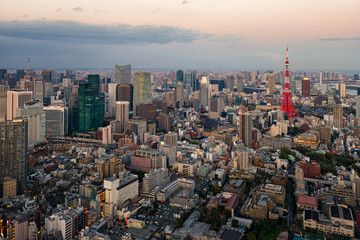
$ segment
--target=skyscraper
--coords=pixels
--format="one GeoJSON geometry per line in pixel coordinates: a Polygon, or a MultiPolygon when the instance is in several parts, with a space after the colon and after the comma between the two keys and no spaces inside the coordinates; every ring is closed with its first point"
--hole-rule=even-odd
{"type": "Polygon", "coordinates": [[[27,121],[22,119],[16,119],[18,120],[0,122],[0,198],[3,194],[3,186],[4,178],[7,177],[13,178],[17,180],[17,193],[21,194],[26,184],[28,164],[27,158],[28,134],[28,129],[27,121]]]}
{"type": "Polygon", "coordinates": [[[115,114],[115,103],[117,100],[117,91],[118,83],[109,83],[108,86],[108,110],[111,116],[114,116],[115,114]]]}
{"type": "Polygon", "coordinates": [[[249,151],[245,150],[237,150],[236,153],[235,168],[238,170],[246,170],[248,168],[249,158],[249,151]]]}
{"type": "Polygon", "coordinates": [[[30,101],[32,98],[32,92],[30,91],[8,91],[7,94],[7,120],[12,120],[16,118],[17,108],[20,107],[24,106],[24,103],[30,101]]]}
{"type": "Polygon", "coordinates": [[[43,104],[41,103],[43,102],[38,99],[34,99],[30,101],[25,103],[23,107],[18,107],[17,110],[17,117],[26,119],[28,123],[28,143],[29,148],[41,142],[44,142],[45,130],[45,113],[43,109],[43,104]]]}
{"type": "Polygon", "coordinates": [[[68,133],[68,108],[64,106],[47,106],[49,107],[44,107],[45,115],[45,135],[48,136],[66,136],[68,133]]]}
{"type": "Polygon", "coordinates": [[[184,72],[182,70],[178,70],[176,73],[176,81],[175,86],[177,86],[177,84],[179,81],[183,82],[184,80],[184,72]]]}
{"type": "Polygon", "coordinates": [[[44,95],[44,82],[40,79],[36,79],[35,81],[34,79],[33,86],[34,84],[33,89],[33,95],[35,99],[39,99],[39,100],[43,101],[44,95]]]}
{"type": "Polygon", "coordinates": [[[359,118],[360,118],[360,96],[357,96],[356,99],[356,117],[359,118]]]}
{"type": "Polygon", "coordinates": [[[124,122],[128,122],[129,120],[129,102],[127,101],[117,101],[115,105],[116,107],[116,111],[115,115],[116,117],[116,121],[124,122]]]}
{"type": "Polygon", "coordinates": [[[252,142],[252,130],[253,126],[252,121],[252,115],[248,113],[241,113],[239,117],[239,135],[240,141],[244,143],[245,146],[250,146],[252,142]]]}
{"type": "Polygon", "coordinates": [[[114,81],[115,83],[124,84],[131,84],[131,65],[115,65],[115,77],[114,81]]]}
{"type": "Polygon", "coordinates": [[[335,128],[340,130],[343,126],[343,107],[340,105],[335,105],[333,111],[334,127],[335,128]]]}
{"type": "Polygon", "coordinates": [[[134,116],[136,116],[136,110],[137,112],[136,106],[141,103],[152,103],[151,79],[151,73],[149,72],[136,72],[134,76],[134,91],[133,108],[134,116]]]}
{"type": "Polygon", "coordinates": [[[200,89],[200,104],[203,106],[208,106],[208,101],[210,96],[209,85],[209,79],[206,77],[202,77],[200,89]]]}
{"type": "Polygon", "coordinates": [[[116,101],[125,101],[129,102],[129,110],[131,114],[133,111],[133,85],[129,84],[120,84],[117,86],[117,90],[116,101]]]}
{"type": "Polygon", "coordinates": [[[244,80],[243,76],[242,76],[238,74],[236,75],[237,85],[237,92],[240,93],[238,92],[243,92],[244,84],[244,80]]]}
{"type": "Polygon", "coordinates": [[[179,107],[182,107],[184,100],[184,86],[183,82],[179,81],[178,82],[176,88],[176,101],[179,102],[179,107]]]}
{"type": "Polygon", "coordinates": [[[225,85],[228,90],[229,88],[229,91],[233,91],[234,87],[234,77],[232,74],[231,76],[227,76],[226,78],[225,85]]]}
{"type": "Polygon", "coordinates": [[[310,97],[310,78],[305,77],[305,78],[302,79],[302,97],[310,97]]]}
{"type": "Polygon", "coordinates": [[[268,77],[268,84],[269,94],[272,95],[275,93],[275,78],[274,74],[270,74],[268,77]]]}
{"type": "Polygon", "coordinates": [[[343,80],[342,83],[340,85],[340,97],[345,97],[346,95],[346,84],[343,83],[343,80]]]}
{"type": "Polygon", "coordinates": [[[211,97],[209,101],[210,101],[209,106],[209,118],[213,118],[216,119],[221,116],[220,115],[223,109],[223,99],[217,96],[212,96],[214,97],[211,97]]]}
{"type": "Polygon", "coordinates": [[[74,131],[80,133],[87,133],[95,130],[99,127],[103,127],[104,109],[105,104],[104,99],[104,94],[100,92],[100,79],[99,75],[95,74],[88,74],[88,83],[80,83],[78,91],[78,101],[77,106],[74,106],[73,111],[73,121],[74,131]]]}

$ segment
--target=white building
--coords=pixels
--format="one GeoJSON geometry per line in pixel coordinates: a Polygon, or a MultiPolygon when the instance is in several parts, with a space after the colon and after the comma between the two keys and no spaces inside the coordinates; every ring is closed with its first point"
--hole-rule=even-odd
{"type": "Polygon", "coordinates": [[[130,103],[126,101],[117,101],[115,104],[115,113],[116,121],[122,122],[122,123],[130,121],[129,120],[129,109],[130,103]]]}
{"type": "Polygon", "coordinates": [[[8,120],[12,120],[16,118],[17,116],[17,108],[20,107],[24,106],[25,102],[27,102],[31,100],[33,95],[31,94],[34,94],[30,91],[7,91],[7,112],[6,119],[8,120]]]}
{"type": "Polygon", "coordinates": [[[72,239],[73,229],[73,222],[71,217],[66,215],[62,212],[60,212],[50,216],[45,219],[45,226],[47,233],[49,233],[53,231],[61,231],[64,240],[68,240],[72,239]]]}
{"type": "Polygon", "coordinates": [[[45,135],[48,136],[66,136],[68,133],[68,108],[64,106],[47,106],[49,107],[44,107],[45,115],[46,118],[45,123],[45,135]]]}

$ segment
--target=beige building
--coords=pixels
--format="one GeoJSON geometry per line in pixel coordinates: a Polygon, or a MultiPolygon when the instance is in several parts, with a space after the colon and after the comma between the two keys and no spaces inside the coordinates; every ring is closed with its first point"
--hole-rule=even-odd
{"type": "Polygon", "coordinates": [[[16,186],[17,182],[16,179],[6,178],[4,179],[3,188],[3,197],[13,197],[17,195],[16,186]]]}
{"type": "Polygon", "coordinates": [[[254,194],[257,196],[265,195],[271,198],[271,200],[277,203],[283,204],[285,199],[285,188],[282,187],[282,186],[271,184],[261,184],[255,189],[254,194]]]}

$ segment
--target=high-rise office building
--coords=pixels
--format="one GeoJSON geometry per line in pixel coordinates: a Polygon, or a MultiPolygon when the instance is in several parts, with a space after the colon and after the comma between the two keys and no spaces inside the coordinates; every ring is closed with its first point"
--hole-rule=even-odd
{"type": "Polygon", "coordinates": [[[17,117],[26,119],[28,123],[28,147],[31,148],[35,145],[41,142],[44,142],[45,130],[45,112],[43,109],[43,105],[41,100],[37,99],[34,99],[30,101],[25,103],[23,107],[18,107],[17,110],[17,117]]]}
{"type": "Polygon", "coordinates": [[[252,121],[252,115],[248,113],[241,113],[239,116],[239,135],[240,141],[244,143],[245,146],[250,146],[252,143],[252,130],[253,126],[252,121]]]}
{"type": "Polygon", "coordinates": [[[113,116],[115,115],[115,104],[117,101],[117,91],[118,83],[109,83],[108,86],[108,111],[112,117],[113,116]]]}
{"type": "Polygon", "coordinates": [[[184,80],[184,72],[182,70],[178,70],[176,73],[176,81],[175,85],[176,87],[178,82],[183,82],[184,80]]]}
{"type": "Polygon", "coordinates": [[[41,79],[37,79],[33,81],[33,93],[34,99],[38,99],[42,101],[43,101],[44,95],[44,83],[41,79]]]}
{"type": "Polygon", "coordinates": [[[20,194],[22,193],[27,181],[27,172],[28,168],[27,153],[28,140],[27,136],[28,132],[28,128],[27,121],[22,119],[15,119],[17,120],[0,122],[0,198],[3,194],[3,183],[5,178],[8,177],[16,179],[17,183],[17,193],[20,194]]]}
{"type": "Polygon", "coordinates": [[[333,89],[329,89],[328,94],[328,107],[330,108],[334,106],[335,104],[335,89],[331,88],[333,89]]]}
{"type": "Polygon", "coordinates": [[[124,84],[131,84],[131,65],[115,65],[115,77],[114,81],[115,83],[124,84]]]}
{"type": "Polygon", "coordinates": [[[210,98],[209,109],[209,118],[213,118],[216,119],[220,116],[223,109],[223,99],[217,96],[215,96],[210,98]]]}
{"type": "Polygon", "coordinates": [[[185,82],[184,87],[185,89],[189,89],[193,86],[194,78],[195,80],[195,75],[193,71],[188,71],[186,72],[185,73],[185,79],[184,83],[185,82]]]}
{"type": "Polygon", "coordinates": [[[119,121],[124,123],[129,121],[129,102],[127,101],[117,101],[115,105],[116,105],[116,111],[115,115],[116,117],[116,121],[119,121]]]}
{"type": "Polygon", "coordinates": [[[244,84],[244,80],[243,76],[242,76],[238,74],[236,75],[237,85],[237,92],[243,92],[244,84]]]}
{"type": "Polygon", "coordinates": [[[134,75],[134,87],[133,108],[134,116],[136,116],[136,110],[137,112],[136,106],[141,103],[145,103],[147,104],[152,103],[151,79],[151,73],[149,72],[136,72],[134,75]]]}
{"type": "Polygon", "coordinates": [[[0,119],[3,118],[5,118],[2,120],[6,120],[6,116],[7,108],[7,93],[0,93],[0,119]]]}
{"type": "Polygon", "coordinates": [[[342,83],[340,85],[340,97],[345,97],[346,95],[346,84],[342,83]]]}
{"type": "Polygon", "coordinates": [[[184,86],[183,82],[179,81],[178,82],[176,88],[176,102],[179,102],[179,107],[182,107],[184,100],[184,86]]]}
{"type": "Polygon", "coordinates": [[[357,96],[356,99],[356,117],[359,118],[360,118],[360,96],[357,96]]]}
{"type": "Polygon", "coordinates": [[[159,129],[161,130],[170,131],[171,127],[171,125],[170,116],[168,114],[160,113],[159,118],[159,129]]]}
{"type": "Polygon", "coordinates": [[[273,95],[275,92],[275,78],[274,74],[270,74],[268,77],[268,84],[269,94],[273,95]]]}
{"type": "Polygon", "coordinates": [[[234,76],[232,75],[228,76],[227,75],[225,82],[225,86],[228,90],[229,88],[229,91],[233,91],[234,87],[234,76]]]}
{"type": "Polygon", "coordinates": [[[155,104],[138,104],[137,107],[137,116],[141,117],[147,120],[155,123],[156,122],[157,114],[157,108],[155,104]]]}
{"type": "Polygon", "coordinates": [[[104,99],[104,94],[100,92],[100,79],[99,75],[95,74],[88,74],[88,83],[80,83],[78,91],[78,101],[77,106],[74,106],[73,111],[73,121],[74,131],[80,133],[87,133],[91,131],[95,131],[99,127],[103,127],[104,111],[105,102],[104,99]]]}
{"type": "Polygon", "coordinates": [[[7,120],[12,120],[16,118],[17,108],[20,107],[24,106],[25,102],[27,102],[31,100],[33,95],[31,91],[8,91],[7,94],[7,120]]]}
{"type": "Polygon", "coordinates": [[[202,77],[200,89],[200,104],[203,106],[208,106],[208,101],[210,96],[209,83],[209,79],[206,77],[202,77]]]}
{"type": "Polygon", "coordinates": [[[305,78],[302,79],[302,97],[310,97],[310,78],[305,77],[305,78]]]}
{"type": "Polygon", "coordinates": [[[64,106],[47,106],[49,107],[44,107],[45,115],[45,135],[48,136],[66,136],[68,133],[68,108],[64,106]]]}
{"type": "Polygon", "coordinates": [[[129,110],[132,115],[133,109],[133,85],[129,84],[119,84],[117,88],[116,102],[117,101],[125,101],[129,102],[129,110]]]}
{"type": "Polygon", "coordinates": [[[334,125],[335,128],[340,130],[343,126],[343,107],[340,105],[335,105],[333,109],[333,113],[334,125]]]}

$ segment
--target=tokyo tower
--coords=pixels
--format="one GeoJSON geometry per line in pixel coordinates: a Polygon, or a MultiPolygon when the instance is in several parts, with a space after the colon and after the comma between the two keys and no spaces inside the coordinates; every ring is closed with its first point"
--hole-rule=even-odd
{"type": "Polygon", "coordinates": [[[288,47],[286,50],[286,58],[285,65],[286,63],[285,77],[283,95],[282,102],[280,108],[281,111],[286,112],[291,119],[296,115],[299,117],[300,117],[296,110],[295,109],[292,102],[291,95],[290,83],[289,74],[289,68],[288,51],[288,47]]]}

